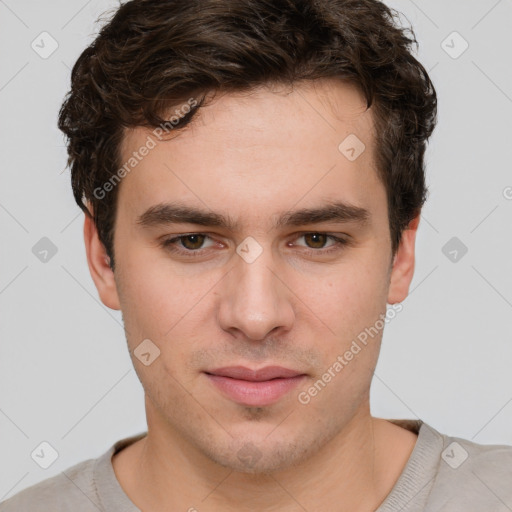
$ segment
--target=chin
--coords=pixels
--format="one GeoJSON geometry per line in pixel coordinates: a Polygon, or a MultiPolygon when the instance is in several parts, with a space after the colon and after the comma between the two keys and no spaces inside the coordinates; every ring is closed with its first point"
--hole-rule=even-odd
{"type": "Polygon", "coordinates": [[[273,448],[262,450],[252,443],[248,442],[242,444],[237,450],[227,454],[211,454],[213,461],[222,466],[237,472],[255,475],[260,474],[269,474],[284,470],[298,464],[302,459],[303,454],[299,452],[296,448],[289,445],[280,449],[273,448]]]}
{"type": "Polygon", "coordinates": [[[268,474],[284,470],[299,465],[311,455],[316,452],[325,440],[313,437],[309,438],[295,438],[291,435],[282,433],[280,437],[274,432],[270,433],[267,429],[259,438],[253,434],[244,436],[240,434],[229,439],[225,446],[221,443],[211,444],[211,437],[209,446],[203,446],[203,451],[213,462],[237,472],[251,474],[268,474]]]}

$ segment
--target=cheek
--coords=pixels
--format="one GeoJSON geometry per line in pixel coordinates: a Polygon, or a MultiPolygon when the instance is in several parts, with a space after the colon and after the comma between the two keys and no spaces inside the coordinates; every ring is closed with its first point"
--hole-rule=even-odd
{"type": "Polygon", "coordinates": [[[140,271],[132,273],[127,281],[123,283],[122,307],[127,339],[134,368],[148,396],[154,405],[171,414],[177,414],[180,408],[184,406],[187,398],[182,386],[187,384],[183,370],[187,366],[188,352],[193,345],[190,341],[191,332],[190,323],[193,319],[194,308],[189,303],[190,295],[177,293],[175,288],[182,285],[186,291],[186,283],[182,283],[180,279],[173,279],[169,282],[153,268],[139,267],[140,271]],[[142,347],[151,354],[149,364],[144,363],[142,347]]]}
{"type": "Polygon", "coordinates": [[[210,274],[194,279],[177,275],[176,270],[164,262],[132,257],[130,261],[124,261],[122,273],[124,277],[121,286],[122,292],[120,296],[128,343],[135,366],[139,368],[140,376],[150,385],[154,382],[172,382],[173,378],[187,379],[189,373],[187,369],[192,352],[204,349],[205,341],[204,330],[205,320],[211,320],[213,313],[210,309],[215,290],[214,285],[220,278],[210,274]],[[143,367],[132,353],[144,339],[149,339],[159,349],[159,356],[150,367],[143,367]]]}
{"type": "Polygon", "coordinates": [[[313,287],[311,283],[303,287],[304,302],[311,307],[326,324],[342,339],[355,335],[369,323],[373,323],[385,309],[386,305],[387,292],[386,273],[382,265],[375,261],[369,261],[361,252],[356,255],[346,264],[334,268],[322,279],[317,279],[313,287]]]}
{"type": "Polygon", "coordinates": [[[121,290],[120,297],[123,311],[126,315],[126,319],[157,337],[163,337],[179,320],[192,305],[200,299],[201,291],[196,286],[192,286],[189,280],[176,274],[175,270],[159,258],[151,257],[151,253],[158,251],[155,249],[131,253],[131,257],[124,260],[120,263],[122,277],[120,285],[121,290]]]}
{"type": "Polygon", "coordinates": [[[305,409],[314,417],[320,416],[331,417],[334,422],[341,418],[351,417],[357,407],[367,396],[379,354],[384,324],[383,319],[386,312],[386,297],[385,288],[380,283],[381,276],[376,273],[361,274],[357,273],[336,275],[327,281],[320,294],[310,293],[309,298],[312,311],[318,312],[318,320],[311,327],[317,342],[317,348],[322,357],[322,364],[314,378],[303,389],[301,407],[307,402],[305,409]],[[323,328],[324,335],[320,336],[320,322],[328,326],[329,330],[323,328]]]}

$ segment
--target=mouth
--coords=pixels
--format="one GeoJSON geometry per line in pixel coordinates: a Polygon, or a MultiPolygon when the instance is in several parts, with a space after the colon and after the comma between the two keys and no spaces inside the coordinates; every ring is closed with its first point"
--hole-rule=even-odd
{"type": "Polygon", "coordinates": [[[255,406],[263,406],[275,403],[297,386],[306,378],[306,373],[278,366],[269,366],[255,370],[240,366],[231,366],[204,372],[209,381],[226,397],[242,405],[255,406]]]}

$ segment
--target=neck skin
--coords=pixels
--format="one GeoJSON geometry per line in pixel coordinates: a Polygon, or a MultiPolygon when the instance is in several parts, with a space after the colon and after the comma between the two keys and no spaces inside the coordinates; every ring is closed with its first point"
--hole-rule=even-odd
{"type": "Polygon", "coordinates": [[[388,421],[370,416],[369,406],[366,402],[342,432],[301,464],[272,474],[257,475],[235,472],[214,462],[193,447],[175,431],[169,431],[169,426],[154,412],[148,411],[148,435],[113,456],[112,464],[119,483],[133,503],[144,512],[155,512],[163,510],[176,510],[206,512],[235,512],[264,511],[297,512],[307,510],[331,510],[334,502],[339,512],[374,512],[392,489],[409,458],[416,442],[417,435],[388,421]]]}

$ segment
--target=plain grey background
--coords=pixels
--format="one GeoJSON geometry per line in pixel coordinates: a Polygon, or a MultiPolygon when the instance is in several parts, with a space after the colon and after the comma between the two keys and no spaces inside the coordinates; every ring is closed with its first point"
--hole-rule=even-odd
{"type": "MultiPolygon", "coordinates": [[[[0,220],[2,243],[0,266],[0,501],[34,483],[47,478],[80,461],[103,453],[115,440],[146,430],[142,390],[130,360],[119,313],[102,306],[87,267],[83,238],[83,215],[72,198],[63,139],[56,126],[56,115],[69,86],[70,68],[100,27],[95,21],[101,13],[117,5],[115,1],[95,0],[22,1],[0,0],[0,123],[1,159],[0,220]],[[52,450],[41,442],[48,442],[59,455],[46,470],[30,454],[44,451],[51,462],[52,450]],[[41,238],[47,237],[55,247],[45,262],[36,257],[41,238]]],[[[418,231],[416,272],[410,295],[403,303],[403,311],[386,327],[381,355],[373,383],[371,400],[373,415],[390,418],[421,418],[442,432],[484,443],[512,444],[512,327],[512,139],[512,0],[402,1],[388,2],[403,13],[414,29],[420,45],[419,58],[430,73],[439,94],[439,122],[427,153],[427,177],[430,193],[418,231]]]]}

